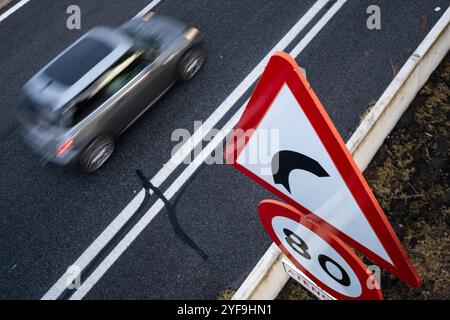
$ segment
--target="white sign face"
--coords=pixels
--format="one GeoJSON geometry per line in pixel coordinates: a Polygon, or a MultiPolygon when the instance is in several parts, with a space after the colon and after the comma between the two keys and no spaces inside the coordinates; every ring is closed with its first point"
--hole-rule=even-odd
{"type": "Polygon", "coordinates": [[[341,240],[349,244],[377,264],[386,268],[408,284],[415,287],[420,285],[421,281],[383,211],[374,196],[346,146],[311,87],[303,76],[295,60],[286,53],[278,52],[272,56],[251,97],[230,139],[227,143],[226,158],[228,162],[265,188],[297,209],[309,219],[341,240]]]}
{"type": "Polygon", "coordinates": [[[373,280],[372,275],[365,264],[344,243],[331,233],[311,221],[300,211],[284,203],[274,200],[263,200],[258,207],[258,213],[264,227],[276,244],[300,272],[286,271],[306,288],[321,299],[382,299],[381,289],[377,286],[367,286],[368,279],[373,280]]]}
{"type": "Polygon", "coordinates": [[[336,168],[313,127],[287,85],[284,85],[256,129],[254,133],[237,159],[237,163],[300,204],[337,229],[363,245],[387,261],[392,264],[392,261],[362,212],[336,168]],[[266,138],[267,146],[262,146],[264,139],[257,139],[266,132],[272,132],[279,129],[278,138],[278,149],[273,149],[273,142],[266,138]],[[255,156],[250,155],[246,150],[257,150],[264,147],[265,151],[255,156]],[[278,161],[278,170],[268,170],[268,166],[273,164],[278,161]],[[258,161],[251,161],[257,157],[258,161]]]}
{"type": "Polygon", "coordinates": [[[320,300],[336,300],[323,290],[308,277],[304,273],[298,269],[291,263],[286,259],[282,259],[282,264],[285,271],[289,276],[310,292],[320,300]]]}
{"type": "Polygon", "coordinates": [[[272,219],[272,226],[276,235],[282,244],[297,261],[315,277],[330,288],[345,296],[352,298],[357,298],[361,296],[362,290],[361,285],[355,273],[342,256],[320,237],[304,226],[286,217],[278,216],[272,219]]]}

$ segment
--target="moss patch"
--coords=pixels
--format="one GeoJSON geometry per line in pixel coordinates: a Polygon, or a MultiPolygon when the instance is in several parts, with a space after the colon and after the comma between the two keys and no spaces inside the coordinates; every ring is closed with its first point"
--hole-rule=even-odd
{"type": "Polygon", "coordinates": [[[217,298],[219,300],[231,300],[234,295],[236,292],[236,290],[234,289],[225,289],[224,291],[220,292],[217,298]]]}
{"type": "Polygon", "coordinates": [[[384,272],[381,284],[385,299],[450,299],[450,222],[448,173],[449,163],[448,155],[450,123],[449,119],[450,101],[450,57],[447,56],[422,89],[385,143],[382,147],[365,173],[367,179],[380,203],[424,282],[422,287],[415,289],[410,288],[384,272]]]}

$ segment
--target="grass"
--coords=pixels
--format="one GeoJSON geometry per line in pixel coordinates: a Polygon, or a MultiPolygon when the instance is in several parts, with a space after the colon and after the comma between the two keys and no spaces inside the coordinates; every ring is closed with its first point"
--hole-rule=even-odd
{"type": "Polygon", "coordinates": [[[234,289],[225,289],[225,290],[219,293],[217,299],[218,300],[231,300],[234,295],[236,292],[236,290],[234,289]]]}

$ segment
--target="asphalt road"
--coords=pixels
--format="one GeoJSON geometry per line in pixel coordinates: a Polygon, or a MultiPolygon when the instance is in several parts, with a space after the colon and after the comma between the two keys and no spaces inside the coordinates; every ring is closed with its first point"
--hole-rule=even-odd
{"type": "MultiPolygon", "coordinates": [[[[21,85],[59,52],[94,25],[118,25],[144,8],[149,1],[76,1],[81,9],[82,30],[68,30],[65,25],[67,17],[66,10],[72,1],[42,1],[32,0],[0,23],[0,166],[1,170],[0,197],[0,298],[40,299],[133,198],[142,186],[135,173],[136,168],[142,170],[147,177],[152,177],[167,162],[176,143],[171,141],[171,133],[179,127],[194,131],[194,121],[204,121],[304,14],[315,1],[206,1],[163,0],[153,9],[158,13],[172,15],[195,25],[205,34],[206,65],[192,82],[177,85],[139,120],[118,142],[116,152],[102,170],[92,175],[81,174],[52,166],[39,166],[37,157],[22,142],[14,117],[21,85]]],[[[180,196],[175,212],[182,228],[209,257],[207,261],[178,238],[171,225],[167,210],[163,209],[86,295],[87,299],[176,298],[215,298],[224,289],[238,287],[271,243],[258,221],[256,206],[262,199],[273,196],[227,165],[204,165],[189,182],[180,196]]],[[[368,104],[378,98],[393,78],[393,74],[407,59],[448,6],[448,0],[378,1],[382,15],[382,30],[367,30],[366,25],[366,9],[372,1],[349,0],[296,59],[307,71],[307,77],[345,140],[351,136],[368,104]]],[[[99,263],[118,242],[112,242],[94,262],[99,263]]],[[[182,165],[162,187],[163,192],[182,170],[182,165]]],[[[316,19],[287,48],[292,48],[315,23],[316,19]]],[[[125,232],[134,226],[132,221],[125,232]]],[[[327,7],[318,16],[323,16],[327,7]]]]}

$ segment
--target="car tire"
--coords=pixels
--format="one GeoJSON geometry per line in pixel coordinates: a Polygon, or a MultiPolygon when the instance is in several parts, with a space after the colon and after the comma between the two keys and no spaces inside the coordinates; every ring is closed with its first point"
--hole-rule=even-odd
{"type": "Polygon", "coordinates": [[[193,77],[199,70],[203,64],[204,60],[204,51],[199,47],[194,47],[186,53],[181,60],[178,69],[178,76],[180,80],[184,81],[188,81],[193,78],[193,77]]]}
{"type": "Polygon", "coordinates": [[[80,166],[83,171],[90,173],[95,171],[99,169],[110,157],[114,150],[114,139],[104,136],[103,136],[94,140],[84,151],[81,156],[80,161],[80,166]]]}

